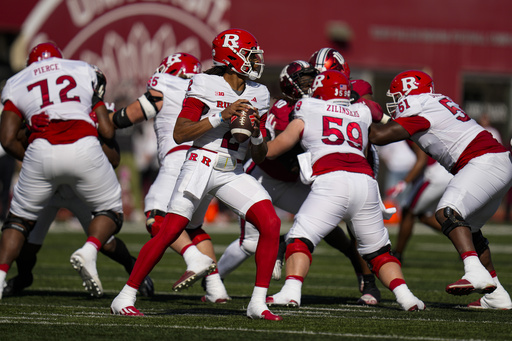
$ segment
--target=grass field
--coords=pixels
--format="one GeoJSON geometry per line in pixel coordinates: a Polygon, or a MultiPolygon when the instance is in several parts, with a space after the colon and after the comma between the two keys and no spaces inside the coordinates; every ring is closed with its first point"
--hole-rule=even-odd
{"type": "MultiPolygon", "coordinates": [[[[90,298],[81,286],[81,280],[69,263],[69,255],[84,243],[83,233],[60,231],[49,232],[34,272],[34,284],[19,297],[6,297],[0,301],[0,340],[245,340],[487,340],[512,340],[512,311],[468,310],[464,305],[478,298],[478,294],[459,297],[448,295],[444,290],[446,285],[460,278],[464,268],[448,238],[418,226],[405,255],[403,270],[410,289],[426,303],[428,310],[414,313],[401,311],[395,302],[393,294],[379,284],[383,298],[381,304],[375,308],[355,305],[359,295],[354,274],[348,259],[322,242],[315,252],[311,271],[303,286],[302,306],[298,308],[274,308],[273,311],[283,316],[283,321],[275,322],[247,319],[245,312],[253,286],[255,273],[254,258],[248,260],[225,280],[226,287],[233,300],[221,305],[200,302],[203,291],[199,284],[181,293],[171,292],[171,285],[184,271],[184,261],[177,255],[169,251],[151,273],[157,294],[152,298],[139,297],[135,305],[147,316],[142,318],[110,316],[109,304],[126,282],[127,275],[121,266],[102,255],[98,256],[98,269],[106,295],[100,299],[90,298]]],[[[512,226],[490,225],[482,230],[491,242],[494,262],[501,282],[508,290],[512,290],[512,226]]],[[[218,256],[237,235],[233,228],[222,229],[213,227],[206,230],[211,234],[218,256]]],[[[147,239],[147,235],[127,228],[119,234],[135,256],[147,239]]],[[[272,281],[269,294],[278,292],[284,281],[272,281]]],[[[390,227],[391,239],[395,239],[396,227],[390,227]]],[[[15,265],[8,274],[8,279],[16,274],[15,265]]]]}

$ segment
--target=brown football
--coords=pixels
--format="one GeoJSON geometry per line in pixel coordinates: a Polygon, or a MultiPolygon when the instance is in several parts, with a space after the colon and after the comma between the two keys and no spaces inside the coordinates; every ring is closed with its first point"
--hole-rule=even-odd
{"type": "Polygon", "coordinates": [[[250,116],[255,112],[254,109],[249,109],[249,111],[243,112],[240,116],[234,115],[231,117],[230,126],[230,130],[233,137],[238,143],[242,143],[246,141],[252,134],[254,129],[251,121],[250,116]]]}

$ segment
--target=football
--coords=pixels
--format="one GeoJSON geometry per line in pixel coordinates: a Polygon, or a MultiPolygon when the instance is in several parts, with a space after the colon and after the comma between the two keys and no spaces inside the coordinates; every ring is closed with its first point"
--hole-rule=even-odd
{"type": "Polygon", "coordinates": [[[250,109],[246,112],[244,111],[240,116],[234,115],[231,117],[230,126],[230,130],[233,137],[238,143],[242,143],[246,141],[252,134],[254,129],[252,123],[250,116],[256,111],[254,109],[250,109]]]}

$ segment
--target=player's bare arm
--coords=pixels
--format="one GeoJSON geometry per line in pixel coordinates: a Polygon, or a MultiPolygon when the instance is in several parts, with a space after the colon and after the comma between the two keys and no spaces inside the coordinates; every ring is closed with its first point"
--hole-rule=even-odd
{"type": "Polygon", "coordinates": [[[399,124],[393,121],[389,121],[389,122],[383,125],[377,124],[379,125],[373,124],[370,126],[369,139],[370,143],[377,145],[385,145],[394,142],[404,140],[410,137],[410,135],[405,128],[404,128],[399,124]]]}
{"type": "Polygon", "coordinates": [[[98,132],[101,137],[107,140],[113,139],[115,136],[115,127],[113,123],[109,118],[109,114],[108,110],[105,105],[99,105],[94,111],[96,115],[98,122],[98,132]]]}
{"type": "Polygon", "coordinates": [[[125,128],[137,123],[153,118],[161,109],[163,105],[163,94],[159,91],[151,89],[136,100],[128,105],[128,106],[117,111],[109,114],[109,118],[114,124],[116,128],[125,128]]]}
{"type": "Polygon", "coordinates": [[[23,126],[23,122],[21,118],[15,113],[11,111],[3,111],[1,116],[0,129],[0,142],[5,151],[16,159],[22,161],[24,157],[25,153],[25,149],[22,142],[18,137],[18,132],[23,126]]]}
{"type": "Polygon", "coordinates": [[[300,140],[300,135],[304,128],[304,122],[300,119],[293,119],[289,124],[283,132],[278,135],[275,139],[267,143],[268,147],[267,158],[274,159],[288,151],[294,147],[300,140]]]}
{"type": "MultiPolygon", "coordinates": [[[[180,144],[188,141],[192,141],[201,136],[209,130],[214,128],[207,117],[206,117],[199,121],[195,121],[188,118],[178,117],[173,134],[174,139],[176,143],[180,144]]],[[[221,112],[222,121],[229,122],[231,116],[235,115],[239,116],[242,111],[248,110],[249,106],[246,100],[237,100],[221,112]]]]}

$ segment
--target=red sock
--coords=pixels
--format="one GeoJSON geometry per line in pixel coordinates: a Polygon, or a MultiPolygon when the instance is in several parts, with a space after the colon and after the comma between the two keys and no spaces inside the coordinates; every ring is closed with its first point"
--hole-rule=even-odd
{"type": "Polygon", "coordinates": [[[86,243],[89,243],[93,245],[96,249],[98,251],[100,250],[102,245],[100,241],[95,237],[91,236],[89,236],[86,241],[86,243]]]}
{"type": "Polygon", "coordinates": [[[403,284],[407,284],[406,283],[404,279],[396,278],[390,282],[389,289],[392,291],[397,287],[403,284]]]}
{"type": "Polygon", "coordinates": [[[461,259],[463,260],[468,257],[470,256],[474,256],[478,257],[478,254],[474,251],[467,251],[469,252],[465,252],[461,255],[461,259]]]}
{"type": "Polygon", "coordinates": [[[292,279],[297,280],[303,283],[304,282],[304,278],[301,276],[293,275],[289,275],[291,276],[286,276],[286,279],[284,280],[292,279]]]}
{"type": "Polygon", "coordinates": [[[281,223],[270,200],[263,200],[253,205],[246,214],[246,220],[254,225],[258,230],[260,234],[255,254],[256,270],[256,281],[255,286],[268,288],[277,256],[279,245],[279,236],[281,223]]]}
{"type": "Polygon", "coordinates": [[[0,270],[5,272],[7,273],[10,268],[11,267],[7,264],[0,264],[0,270]]]}
{"type": "Polygon", "coordinates": [[[183,256],[187,249],[195,244],[191,243],[182,248],[181,252],[180,250],[180,255],[183,256]]]}
{"type": "Polygon", "coordinates": [[[168,213],[163,222],[159,233],[145,244],[140,251],[136,262],[128,280],[127,284],[132,287],[138,289],[144,278],[148,275],[164,254],[166,249],[175,241],[185,228],[189,222],[188,218],[172,213],[168,213]]]}

